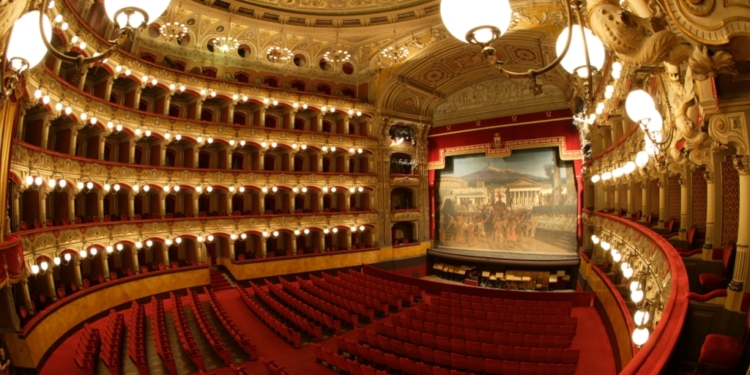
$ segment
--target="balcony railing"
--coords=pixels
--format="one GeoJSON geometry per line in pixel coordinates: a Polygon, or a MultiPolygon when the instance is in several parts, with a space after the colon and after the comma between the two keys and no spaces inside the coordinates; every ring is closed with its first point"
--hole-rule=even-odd
{"type": "Polygon", "coordinates": [[[631,314],[627,307],[624,299],[611,280],[585,257],[581,266],[581,271],[589,281],[612,324],[623,368],[620,374],[637,374],[642,375],[663,373],[669,358],[677,342],[687,313],[689,285],[687,272],[680,256],[668,241],[647,228],[627,219],[599,212],[584,210],[589,226],[593,226],[614,241],[635,249],[639,252],[639,262],[647,261],[650,265],[652,281],[661,285],[647,292],[647,298],[650,292],[652,297],[661,301],[658,322],[653,328],[647,342],[638,350],[631,342],[631,336],[634,325],[631,314]]]}

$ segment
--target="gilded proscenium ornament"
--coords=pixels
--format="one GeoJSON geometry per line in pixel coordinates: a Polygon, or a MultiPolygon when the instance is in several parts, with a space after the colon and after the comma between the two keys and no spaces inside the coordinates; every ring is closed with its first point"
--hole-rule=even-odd
{"type": "Polygon", "coordinates": [[[672,65],[677,66],[688,60],[696,79],[701,80],[722,73],[732,73],[734,63],[730,54],[723,51],[712,56],[708,56],[704,46],[698,45],[692,46],[688,41],[681,38],[667,28],[667,23],[665,19],[656,17],[642,18],[622,8],[617,0],[590,0],[587,4],[588,9],[587,16],[588,23],[593,32],[608,46],[615,52],[620,61],[637,66],[654,66],[666,62],[672,65]]]}

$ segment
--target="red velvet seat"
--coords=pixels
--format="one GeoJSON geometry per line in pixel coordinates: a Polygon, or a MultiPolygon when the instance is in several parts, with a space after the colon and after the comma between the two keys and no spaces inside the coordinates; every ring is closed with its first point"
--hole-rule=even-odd
{"type": "Polygon", "coordinates": [[[416,367],[417,375],[434,375],[433,370],[431,366],[430,365],[419,362],[417,364],[416,362],[416,367]]]}
{"type": "Polygon", "coordinates": [[[735,374],[739,370],[738,365],[748,337],[750,324],[750,314],[748,314],[748,319],[747,326],[743,333],[741,338],[719,334],[711,334],[707,335],[701,348],[701,352],[695,372],[695,374],[701,374],[706,370],[714,372],[719,372],[723,374],[735,374]]]}
{"type": "Polygon", "coordinates": [[[704,273],[699,275],[699,282],[704,293],[717,289],[721,289],[726,287],[728,276],[732,269],[731,264],[733,261],[734,249],[734,245],[729,245],[723,250],[722,259],[723,270],[722,275],[710,273],[704,273]]]}

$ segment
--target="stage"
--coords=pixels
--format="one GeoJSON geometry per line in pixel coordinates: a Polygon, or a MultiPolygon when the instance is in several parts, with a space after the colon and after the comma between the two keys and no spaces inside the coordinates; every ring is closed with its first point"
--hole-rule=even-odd
{"type": "Polygon", "coordinates": [[[576,252],[554,253],[549,253],[515,252],[507,250],[480,250],[464,249],[442,246],[428,249],[427,255],[442,259],[470,263],[488,264],[514,266],[529,267],[563,267],[578,266],[579,262],[579,257],[576,252]]]}

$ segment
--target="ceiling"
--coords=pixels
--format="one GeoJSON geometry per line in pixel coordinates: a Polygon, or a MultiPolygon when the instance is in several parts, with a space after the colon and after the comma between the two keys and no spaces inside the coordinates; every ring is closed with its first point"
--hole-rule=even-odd
{"type": "MultiPolygon", "coordinates": [[[[492,67],[482,55],[480,47],[460,42],[447,33],[441,21],[438,0],[208,0],[174,4],[158,22],[175,20],[190,24],[191,43],[182,47],[175,44],[163,47],[171,53],[186,55],[193,59],[207,59],[206,42],[212,37],[225,35],[228,26],[231,35],[252,46],[258,55],[251,61],[225,58],[225,64],[253,64],[252,69],[276,70],[283,74],[304,74],[313,78],[330,80],[352,84],[370,82],[370,98],[376,98],[381,113],[427,121],[437,125],[554,109],[567,108],[568,75],[558,68],[538,79],[545,91],[542,96],[534,98],[528,91],[529,80],[508,80],[492,67]],[[350,50],[356,73],[348,76],[338,71],[322,72],[313,65],[301,71],[290,63],[283,65],[267,63],[262,55],[270,45],[285,45],[294,51],[304,53],[309,61],[316,62],[326,50],[343,49],[350,50]],[[409,57],[392,65],[380,58],[380,50],[394,44],[394,30],[396,46],[409,48],[409,57]]],[[[504,68],[515,71],[541,67],[555,58],[554,45],[557,35],[567,23],[563,9],[556,1],[511,1],[515,20],[514,25],[495,45],[500,60],[505,62],[504,68]]],[[[160,47],[158,39],[147,38],[143,46],[160,47]]]]}

